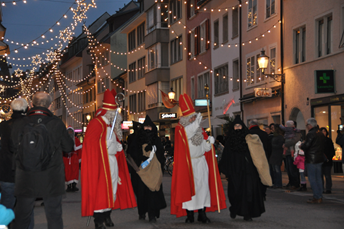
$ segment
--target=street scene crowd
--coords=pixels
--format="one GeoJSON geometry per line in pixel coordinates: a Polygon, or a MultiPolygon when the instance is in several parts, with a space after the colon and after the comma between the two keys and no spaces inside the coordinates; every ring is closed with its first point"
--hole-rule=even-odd
{"type": "MultiPolygon", "coordinates": [[[[121,127],[122,117],[117,111],[116,90],[104,92],[103,104],[89,124],[82,145],[71,127],[66,128],[62,121],[50,112],[51,96],[44,92],[36,92],[30,105],[25,99],[17,98],[10,104],[13,111],[12,118],[0,124],[1,143],[0,166],[1,203],[0,208],[0,224],[15,229],[34,228],[34,204],[37,199],[42,199],[49,229],[63,229],[62,206],[62,198],[65,192],[78,192],[79,169],[81,169],[81,216],[94,218],[95,229],[102,229],[115,226],[110,217],[113,209],[138,208],[138,220],[145,220],[148,214],[148,222],[155,223],[160,216],[160,210],[169,207],[171,214],[182,218],[187,224],[196,222],[194,215],[197,211],[197,221],[207,224],[211,222],[206,213],[221,210],[229,207],[230,218],[242,217],[246,222],[264,214],[267,188],[282,189],[304,192],[311,187],[314,197],[304,201],[310,204],[322,204],[324,194],[330,194],[332,186],[331,176],[332,158],[335,154],[332,140],[328,136],[327,128],[318,126],[315,118],[307,118],[306,123],[307,133],[304,137],[297,128],[295,121],[288,120],[285,125],[271,124],[262,130],[256,120],[251,120],[247,127],[238,115],[232,121],[228,132],[216,138],[208,135],[200,126],[202,118],[200,113],[195,112],[193,102],[188,94],[182,94],[179,99],[182,115],[175,129],[175,138],[173,143],[167,138],[158,136],[157,128],[147,114],[144,123],[134,123],[134,132],[124,142],[121,127]],[[171,189],[171,205],[167,206],[162,183],[162,179],[165,168],[165,153],[173,157],[173,169],[171,189]],[[282,180],[282,170],[283,164],[288,175],[289,182],[283,187],[282,180]],[[227,198],[221,180],[221,174],[228,180],[227,198]],[[306,187],[306,175],[311,186],[306,187]]],[[[336,143],[343,147],[344,143],[344,134],[339,130],[336,143]]]]}

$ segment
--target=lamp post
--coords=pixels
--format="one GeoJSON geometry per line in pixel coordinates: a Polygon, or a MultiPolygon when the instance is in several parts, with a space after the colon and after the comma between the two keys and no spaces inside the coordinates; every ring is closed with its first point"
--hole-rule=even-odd
{"type": "Polygon", "coordinates": [[[269,58],[265,53],[264,48],[261,52],[260,56],[258,58],[258,64],[260,69],[262,69],[262,71],[263,75],[264,75],[271,78],[276,81],[281,83],[281,120],[283,125],[284,123],[284,91],[285,77],[285,73],[279,74],[272,73],[270,74],[265,73],[265,69],[267,68],[269,62],[269,58]]]}

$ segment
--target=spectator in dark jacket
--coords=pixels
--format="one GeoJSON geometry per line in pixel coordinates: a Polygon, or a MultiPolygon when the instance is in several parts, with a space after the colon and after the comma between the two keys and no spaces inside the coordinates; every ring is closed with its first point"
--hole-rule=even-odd
{"type": "Polygon", "coordinates": [[[324,150],[326,138],[319,130],[317,127],[317,121],[313,118],[309,118],[306,122],[306,127],[309,132],[306,136],[305,142],[301,144],[300,148],[304,151],[305,155],[305,163],[308,175],[309,182],[310,182],[313,193],[313,199],[308,200],[307,203],[311,203],[313,204],[322,202],[322,194],[323,190],[322,179],[321,180],[322,174],[322,165],[324,161],[324,150]]]}
{"type": "Polygon", "coordinates": [[[1,143],[2,147],[0,151],[0,183],[2,190],[2,192],[0,204],[4,205],[7,208],[14,209],[16,199],[14,194],[15,180],[15,171],[13,159],[15,153],[11,149],[11,142],[10,135],[13,123],[17,120],[21,118],[26,116],[26,113],[28,109],[28,104],[26,100],[22,98],[17,98],[11,103],[11,107],[13,112],[10,120],[2,122],[0,125],[0,131],[1,143]]]}
{"type": "Polygon", "coordinates": [[[19,229],[28,228],[30,221],[30,216],[33,210],[35,199],[38,197],[43,197],[46,216],[48,225],[48,229],[63,229],[62,212],[62,197],[65,193],[65,180],[63,159],[62,151],[69,152],[73,150],[74,144],[67,131],[65,125],[60,118],[53,115],[50,111],[52,100],[51,96],[44,92],[38,92],[32,97],[33,108],[28,111],[28,118],[24,118],[17,121],[13,124],[11,136],[13,147],[13,152],[17,152],[18,137],[27,120],[33,123],[45,122],[45,118],[51,120],[45,124],[49,134],[49,139],[51,146],[55,151],[50,161],[46,170],[42,171],[24,171],[21,166],[19,159],[16,157],[15,192],[17,199],[15,210],[16,217],[13,223],[13,229],[19,229]]]}
{"type": "Polygon", "coordinates": [[[323,193],[330,194],[331,192],[332,184],[332,180],[331,173],[333,162],[332,164],[332,159],[335,154],[335,152],[334,145],[332,141],[328,136],[329,135],[327,129],[324,127],[320,128],[320,130],[324,135],[326,138],[324,149],[324,153],[326,157],[326,161],[323,163],[322,168],[322,179],[323,187],[325,187],[324,184],[325,184],[324,181],[323,176],[325,176],[326,182],[326,192],[325,189],[323,193]]]}
{"type": "Polygon", "coordinates": [[[271,141],[272,151],[272,153],[269,160],[269,164],[270,164],[272,168],[273,188],[282,188],[282,177],[281,168],[283,157],[283,152],[284,136],[283,138],[284,133],[282,129],[280,128],[278,124],[274,124],[274,135],[271,141]]]}

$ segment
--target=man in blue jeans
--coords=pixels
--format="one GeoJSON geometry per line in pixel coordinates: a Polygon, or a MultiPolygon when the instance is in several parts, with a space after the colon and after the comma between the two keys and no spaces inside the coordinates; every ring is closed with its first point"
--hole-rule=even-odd
{"type": "Polygon", "coordinates": [[[317,122],[314,118],[309,118],[306,122],[306,126],[308,133],[306,136],[305,142],[301,144],[300,148],[305,152],[305,163],[308,175],[308,178],[310,182],[313,193],[313,199],[308,200],[307,203],[318,204],[322,202],[322,194],[323,190],[322,179],[322,165],[324,161],[325,157],[323,152],[324,152],[325,141],[326,139],[324,135],[319,130],[317,122]]]}

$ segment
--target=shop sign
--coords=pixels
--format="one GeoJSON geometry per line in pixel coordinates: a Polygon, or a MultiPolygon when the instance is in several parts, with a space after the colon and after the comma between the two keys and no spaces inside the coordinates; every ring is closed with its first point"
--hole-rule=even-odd
{"type": "MultiPolygon", "coordinates": [[[[122,126],[125,127],[132,127],[133,126],[133,122],[131,121],[123,121],[122,126]]],[[[123,129],[123,128],[122,127],[122,129],[123,129]]]]}
{"type": "Polygon", "coordinates": [[[159,113],[159,119],[176,119],[177,117],[177,113],[165,112],[167,113],[163,112],[165,113],[159,113]]]}
{"type": "Polygon", "coordinates": [[[256,97],[272,97],[272,89],[270,88],[254,88],[255,96],[256,97]]]}
{"type": "Polygon", "coordinates": [[[195,106],[207,106],[207,99],[195,99],[195,106]]]}
{"type": "Polygon", "coordinates": [[[123,129],[128,130],[129,128],[129,126],[127,126],[122,123],[121,125],[121,129],[122,129],[125,130],[123,129]]]}
{"type": "Polygon", "coordinates": [[[82,129],[75,129],[74,132],[77,133],[81,133],[82,131],[82,129]]]}
{"type": "Polygon", "coordinates": [[[144,123],[145,119],[146,118],[139,118],[139,123],[144,123]]]}
{"type": "Polygon", "coordinates": [[[335,92],[334,79],[334,70],[315,70],[315,93],[333,93],[335,92]]]}

